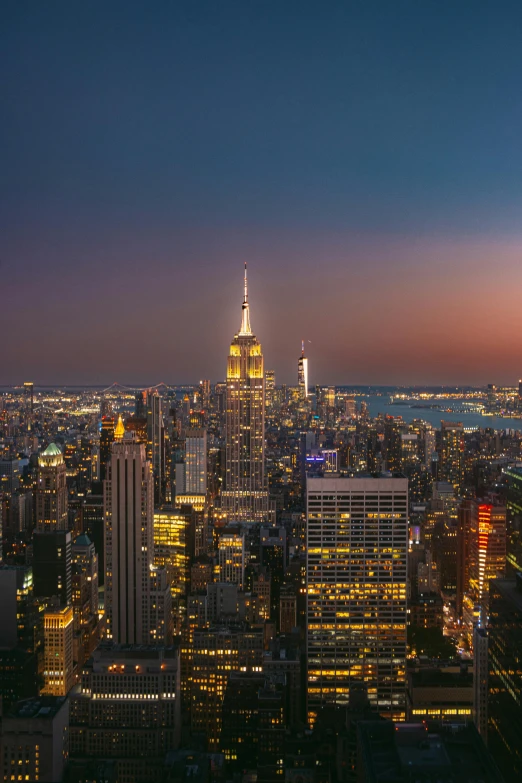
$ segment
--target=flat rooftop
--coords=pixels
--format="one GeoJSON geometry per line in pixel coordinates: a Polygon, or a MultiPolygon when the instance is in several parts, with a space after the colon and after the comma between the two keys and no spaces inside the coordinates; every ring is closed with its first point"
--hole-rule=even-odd
{"type": "Polygon", "coordinates": [[[11,708],[7,717],[11,718],[28,719],[52,719],[60,710],[66,701],[67,697],[47,696],[39,696],[41,697],[27,699],[19,702],[11,708]]]}

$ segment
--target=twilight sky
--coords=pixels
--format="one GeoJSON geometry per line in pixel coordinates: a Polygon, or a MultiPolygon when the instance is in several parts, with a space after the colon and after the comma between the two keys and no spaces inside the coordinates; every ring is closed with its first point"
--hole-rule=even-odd
{"type": "Polygon", "coordinates": [[[183,0],[60,2],[5,0],[0,13],[1,120],[0,125],[0,289],[1,295],[0,384],[19,383],[181,383],[224,378],[229,341],[240,324],[243,261],[249,262],[252,325],[263,346],[266,367],[275,369],[278,382],[294,382],[301,338],[309,339],[310,383],[452,384],[515,383],[522,374],[522,8],[520,0],[299,0],[183,0]]]}

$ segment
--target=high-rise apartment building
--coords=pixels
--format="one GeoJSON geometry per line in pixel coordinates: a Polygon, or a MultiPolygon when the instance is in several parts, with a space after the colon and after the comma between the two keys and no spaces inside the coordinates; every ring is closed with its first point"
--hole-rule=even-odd
{"type": "Polygon", "coordinates": [[[226,390],[226,455],[225,488],[221,495],[222,508],[229,521],[236,522],[264,521],[270,512],[265,477],[265,394],[263,357],[260,343],[252,332],[250,321],[246,269],[245,263],[244,294],[240,331],[233,338],[228,359],[226,390]]]}
{"type": "Polygon", "coordinates": [[[406,624],[407,620],[406,591],[408,539],[408,479],[384,477],[352,478],[308,478],[307,485],[307,628],[307,675],[308,719],[313,724],[321,707],[330,704],[348,705],[351,686],[362,681],[367,685],[370,704],[382,715],[397,721],[405,718],[406,624]]]}
{"type": "Polygon", "coordinates": [[[56,444],[52,443],[38,456],[38,476],[36,490],[36,531],[43,532],[65,531],[68,527],[68,502],[66,478],[66,466],[62,453],[56,444]]]}
{"type": "Polygon", "coordinates": [[[298,360],[298,386],[301,398],[305,400],[308,396],[308,359],[305,355],[304,350],[304,341],[302,341],[302,348],[301,355],[298,360]]]}
{"type": "Polygon", "coordinates": [[[441,421],[441,443],[440,466],[440,478],[452,484],[458,492],[461,489],[464,477],[464,434],[463,425],[460,423],[441,421]]]}
{"type": "Polygon", "coordinates": [[[55,696],[66,696],[74,683],[73,652],[73,627],[74,617],[72,607],[68,606],[57,610],[50,609],[45,612],[44,619],[44,685],[42,693],[55,696]]]}
{"type": "Polygon", "coordinates": [[[146,458],[144,445],[128,440],[113,443],[110,460],[107,466],[107,478],[104,485],[105,543],[105,604],[108,638],[116,643],[135,644],[148,644],[148,627],[149,573],[153,560],[153,481],[150,462],[146,458]]]}
{"type": "Polygon", "coordinates": [[[207,433],[205,429],[188,429],[186,432],[185,449],[185,485],[183,493],[189,495],[198,495],[205,496],[207,491],[207,433]]]}

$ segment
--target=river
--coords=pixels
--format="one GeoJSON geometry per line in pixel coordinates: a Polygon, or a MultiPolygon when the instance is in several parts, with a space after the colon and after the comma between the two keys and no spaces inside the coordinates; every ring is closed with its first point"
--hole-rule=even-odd
{"type": "MultiPolygon", "coordinates": [[[[410,407],[410,404],[390,404],[390,397],[386,395],[381,396],[367,395],[362,395],[355,398],[358,403],[364,399],[368,404],[370,416],[373,418],[380,414],[390,415],[396,417],[400,416],[408,423],[415,419],[421,419],[430,423],[433,427],[440,428],[441,420],[456,422],[461,422],[466,429],[491,428],[497,430],[513,430],[522,431],[522,419],[491,416],[485,416],[474,411],[470,412],[444,412],[428,408],[410,407]]],[[[449,408],[456,408],[460,410],[463,406],[463,400],[445,400],[440,403],[449,408]]],[[[413,405],[426,404],[438,404],[435,400],[431,403],[417,402],[410,403],[413,405]]]]}

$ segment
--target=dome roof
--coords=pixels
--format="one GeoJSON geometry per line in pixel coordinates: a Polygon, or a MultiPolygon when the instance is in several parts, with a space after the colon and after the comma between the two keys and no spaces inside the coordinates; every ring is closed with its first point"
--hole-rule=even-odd
{"type": "Polygon", "coordinates": [[[58,446],[54,443],[51,443],[45,450],[42,455],[43,456],[55,456],[62,455],[62,453],[58,446]]]}
{"type": "Polygon", "coordinates": [[[83,533],[78,536],[74,542],[74,545],[84,546],[88,546],[91,544],[91,540],[87,534],[83,533]]]}

